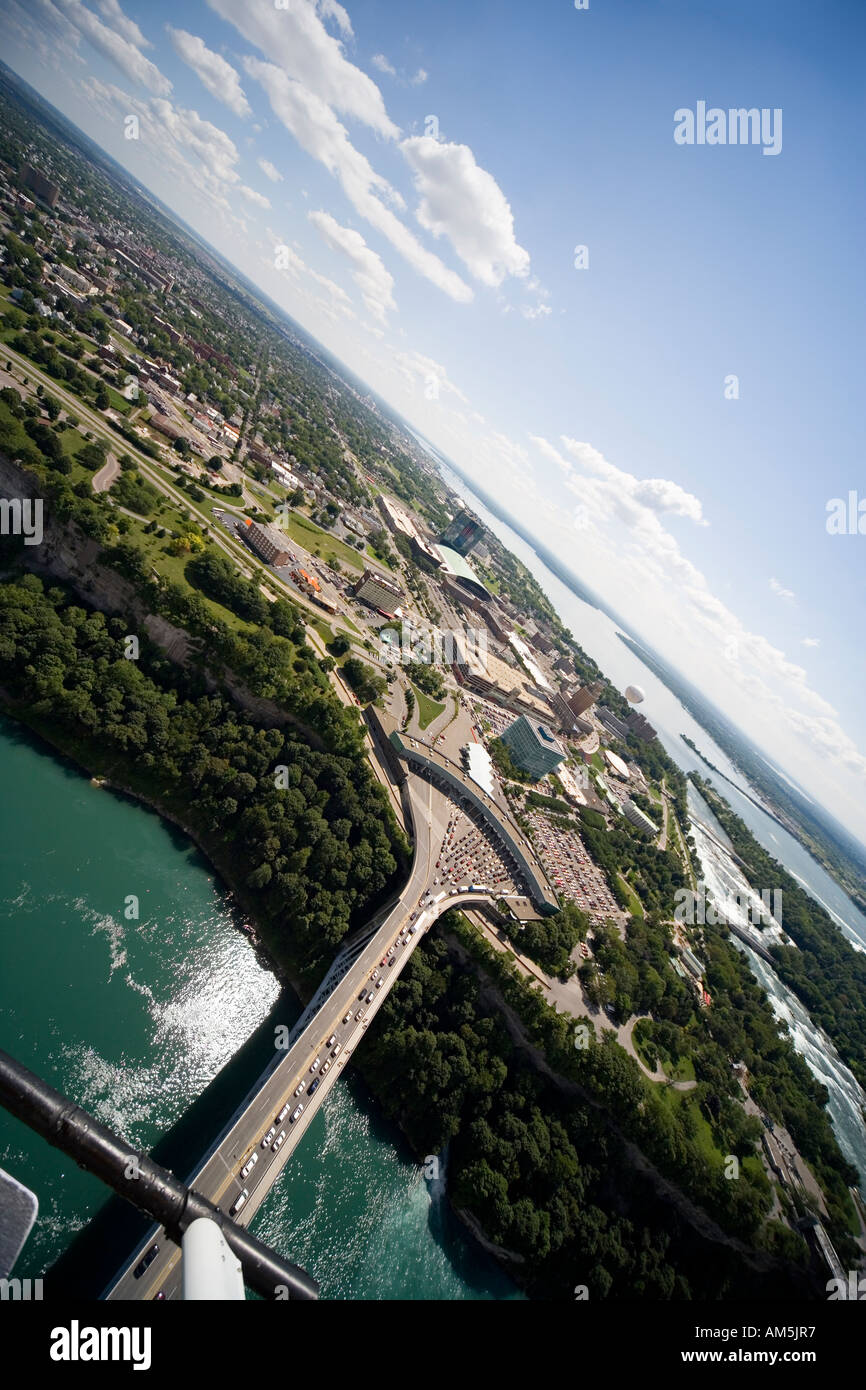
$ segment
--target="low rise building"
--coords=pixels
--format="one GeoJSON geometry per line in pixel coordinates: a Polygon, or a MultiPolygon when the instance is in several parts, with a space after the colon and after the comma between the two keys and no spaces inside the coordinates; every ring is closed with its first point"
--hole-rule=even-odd
{"type": "Polygon", "coordinates": [[[658,834],[659,828],[651,818],[647,815],[629,798],[622,803],[622,810],[627,819],[639,829],[653,836],[658,834]]]}
{"type": "Polygon", "coordinates": [[[355,596],[372,607],[392,617],[403,600],[404,592],[397,582],[379,571],[367,567],[354,590],[355,596]]]}
{"type": "Polygon", "coordinates": [[[247,518],[245,525],[242,529],[242,534],[254,551],[267,563],[277,567],[285,566],[294,560],[294,556],[288,547],[285,535],[275,528],[257,523],[247,518]]]}

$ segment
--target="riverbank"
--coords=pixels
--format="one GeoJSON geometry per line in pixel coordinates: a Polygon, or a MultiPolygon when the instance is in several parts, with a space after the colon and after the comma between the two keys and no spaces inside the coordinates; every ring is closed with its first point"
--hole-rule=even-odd
{"type": "Polygon", "coordinates": [[[259,922],[258,905],[236,876],[215,843],[190,824],[177,807],[167,805],[164,800],[120,780],[105,765],[97,766],[96,759],[88,756],[74,740],[62,738],[54,726],[38,718],[12,699],[8,691],[0,686],[0,712],[30,731],[52,755],[61,757],[94,785],[112,794],[122,796],[151,810],[186,836],[207,861],[244,919],[255,923],[255,932],[248,937],[263,957],[267,967],[283,985],[288,985],[303,1006],[313,997],[317,984],[306,981],[295,963],[269,941],[266,923],[259,922]]]}

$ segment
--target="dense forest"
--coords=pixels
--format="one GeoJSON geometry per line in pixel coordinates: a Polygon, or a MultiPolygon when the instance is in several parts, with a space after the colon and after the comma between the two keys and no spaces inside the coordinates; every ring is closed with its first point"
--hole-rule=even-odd
{"type": "Polygon", "coordinates": [[[753,1153],[756,1125],[728,1098],[733,1089],[727,1064],[714,1084],[722,1093],[713,1131],[726,1152],[742,1155],[741,1181],[724,1182],[719,1156],[702,1141],[707,1124],[696,1105],[667,1105],[610,1037],[583,1050],[575,1048],[572,1021],[555,1013],[512,976],[507,965],[453,912],[415,954],[383,1007],[380,1024],[359,1057],[359,1065],[420,1156],[447,1152],[449,1192],[455,1205],[477,1217],[488,1237],[516,1257],[515,1274],[535,1296],[573,1299],[576,1286],[585,1286],[590,1298],[661,1299],[807,1296],[806,1247],[800,1236],[776,1223],[764,1225],[770,1188],[753,1153]],[[637,1143],[646,1157],[707,1208],[733,1238],[699,1236],[678,1193],[661,1200],[659,1183],[646,1176],[629,1145],[637,1143]],[[519,1014],[526,1043],[517,1045],[505,1013],[519,1014]],[[549,1068],[534,1064],[532,1046],[543,1046],[549,1068]]]}
{"type": "Polygon", "coordinates": [[[201,679],[170,664],[142,636],[138,660],[125,659],[130,622],[85,609],[58,585],[47,588],[37,576],[29,575],[0,584],[0,680],[15,713],[86,767],[141,795],[191,829],[219,869],[252,903],[268,944],[310,981],[319,977],[348,928],[364,920],[393,883],[406,848],[368,766],[354,757],[313,748],[291,728],[266,727],[244,714],[220,693],[206,690],[201,679]]]}

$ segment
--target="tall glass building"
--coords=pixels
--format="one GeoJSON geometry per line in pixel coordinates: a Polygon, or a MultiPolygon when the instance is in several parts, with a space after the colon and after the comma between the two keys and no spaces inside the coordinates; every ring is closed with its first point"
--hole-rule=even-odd
{"type": "Polygon", "coordinates": [[[537,781],[554,770],[566,757],[565,750],[550,730],[536,720],[522,715],[501,734],[502,742],[506,745],[515,764],[537,781]]]}
{"type": "Polygon", "coordinates": [[[483,525],[465,510],[461,510],[452,520],[440,537],[441,542],[463,556],[468,554],[481,538],[483,531],[483,525]]]}

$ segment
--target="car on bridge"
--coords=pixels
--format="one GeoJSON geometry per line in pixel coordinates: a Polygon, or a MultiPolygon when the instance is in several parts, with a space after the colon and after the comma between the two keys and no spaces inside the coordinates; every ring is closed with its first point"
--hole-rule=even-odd
{"type": "Polygon", "coordinates": [[[147,1269],[159,1253],[159,1245],[155,1244],[150,1247],[141,1260],[136,1266],[133,1272],[136,1279],[141,1278],[147,1269]]]}
{"type": "Polygon", "coordinates": [[[277,1152],[285,1140],[286,1136],[285,1130],[283,1129],[277,1137],[271,1147],[273,1152],[277,1152]]]}
{"type": "Polygon", "coordinates": [[[229,1213],[232,1217],[236,1216],[249,1197],[249,1193],[248,1189],[244,1189],[230,1209],[229,1213]]]}
{"type": "Polygon", "coordinates": [[[290,1122],[293,1123],[299,1118],[303,1111],[305,1105],[300,1104],[291,1115],[290,1122]]]}
{"type": "Polygon", "coordinates": [[[240,1177],[243,1179],[248,1176],[258,1161],[259,1157],[258,1153],[256,1151],[251,1157],[247,1163],[241,1168],[240,1177]]]}
{"type": "Polygon", "coordinates": [[[273,1139],[276,1133],[276,1126],[272,1125],[261,1141],[261,1146],[263,1149],[269,1146],[273,1139]]]}

